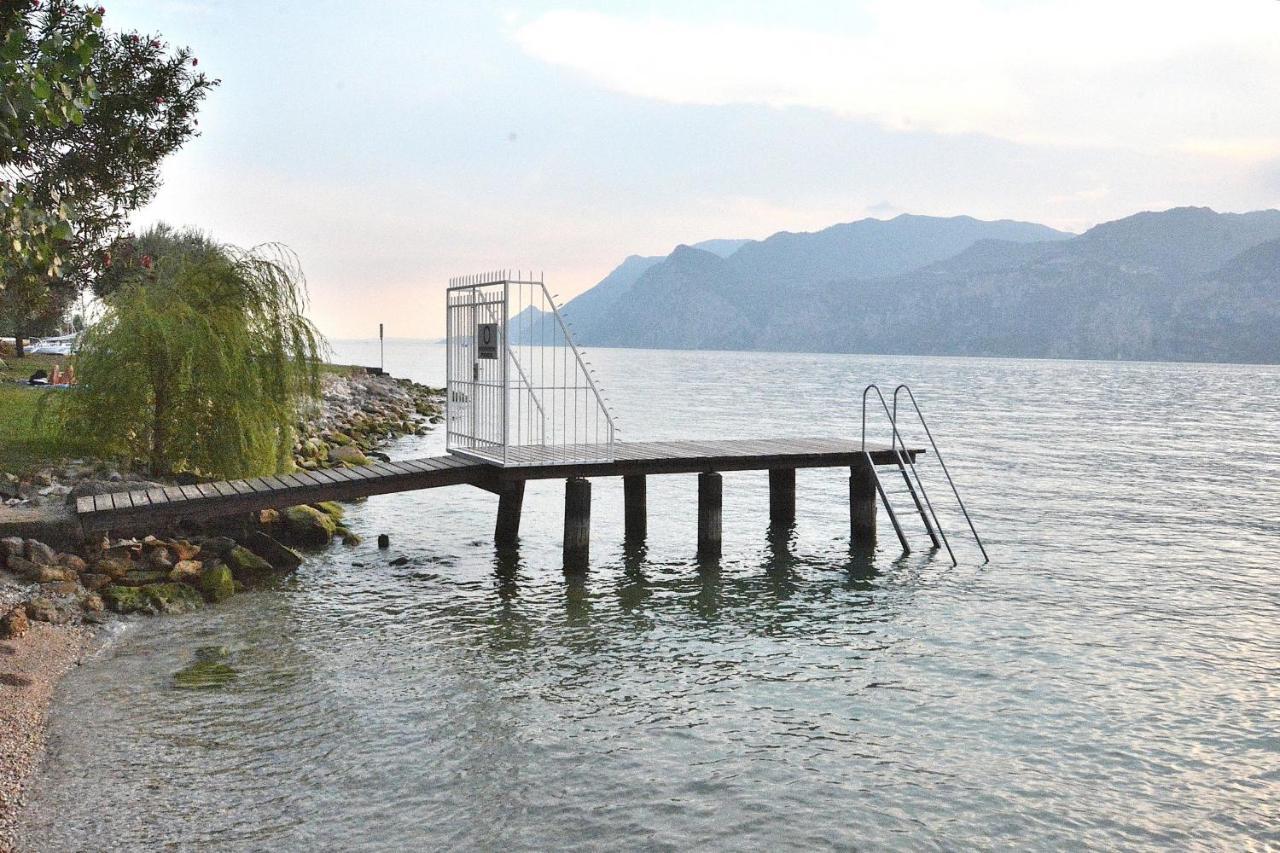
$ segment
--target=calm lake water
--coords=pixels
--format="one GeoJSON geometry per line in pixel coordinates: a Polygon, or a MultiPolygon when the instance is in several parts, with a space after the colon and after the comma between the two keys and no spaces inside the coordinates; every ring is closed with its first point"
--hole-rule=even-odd
{"type": "MultiPolygon", "coordinates": [[[[913,383],[993,556],[985,567],[950,515],[960,567],[930,551],[917,517],[907,528],[919,550],[902,559],[882,511],[879,551],[869,560],[849,554],[845,471],[800,472],[796,529],[769,537],[765,474],[725,474],[724,558],[718,571],[695,564],[695,477],[651,478],[648,552],[623,552],[620,483],[594,483],[592,570],[569,583],[560,569],[562,483],[529,485],[518,560],[498,559],[490,542],[496,497],[467,487],[372,498],[347,510],[367,544],[319,553],[278,590],[253,592],[193,615],[137,621],[63,683],[54,709],[51,760],[34,786],[26,836],[33,849],[485,849],[1226,848],[1280,846],[1280,375],[1274,367],[599,350],[592,352],[628,439],[857,434],[860,390],[869,381],[913,383]],[[225,645],[240,677],[223,690],[176,691],[170,677],[207,645],[225,645]],[[390,551],[374,548],[376,533],[391,533],[390,551]]],[[[387,365],[394,373],[440,384],[444,349],[424,343],[388,342],[387,365]]],[[[444,433],[396,443],[394,458],[442,453],[444,433]]],[[[337,358],[377,364],[377,342],[339,344],[337,358]]]]}

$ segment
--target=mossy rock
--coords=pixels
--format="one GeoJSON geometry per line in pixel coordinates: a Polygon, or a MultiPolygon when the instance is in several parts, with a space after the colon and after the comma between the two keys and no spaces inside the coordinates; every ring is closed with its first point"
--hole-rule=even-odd
{"type": "Polygon", "coordinates": [[[339,432],[336,432],[328,437],[329,444],[344,446],[352,444],[352,438],[347,434],[339,432]]]}
{"type": "Polygon", "coordinates": [[[200,577],[200,587],[205,599],[211,602],[221,602],[234,594],[234,579],[231,569],[226,564],[217,564],[204,570],[200,577]]]}
{"type": "Polygon", "coordinates": [[[155,583],[136,587],[114,585],[103,588],[101,595],[107,606],[113,611],[120,614],[137,613],[155,614],[162,613],[172,614],[188,612],[202,607],[204,602],[199,592],[187,585],[179,583],[155,583]]]}
{"type": "Polygon", "coordinates": [[[283,515],[286,527],[291,537],[300,544],[324,546],[328,544],[333,536],[337,525],[334,519],[324,512],[311,506],[299,505],[285,509],[283,515]]]}
{"type": "Polygon", "coordinates": [[[271,574],[273,569],[270,563],[244,546],[237,545],[227,553],[225,558],[226,564],[234,579],[246,582],[258,579],[271,574]]]}
{"type": "Polygon", "coordinates": [[[124,577],[116,579],[120,585],[139,587],[163,583],[168,580],[168,571],[134,569],[127,572],[124,577]]]}
{"type": "Polygon", "coordinates": [[[320,501],[309,505],[324,513],[337,522],[344,518],[345,514],[344,508],[335,501],[320,501]]]}
{"type": "Polygon", "coordinates": [[[174,674],[173,683],[176,688],[185,689],[206,689],[222,687],[236,678],[238,674],[235,669],[225,663],[209,660],[200,660],[174,674]]]}

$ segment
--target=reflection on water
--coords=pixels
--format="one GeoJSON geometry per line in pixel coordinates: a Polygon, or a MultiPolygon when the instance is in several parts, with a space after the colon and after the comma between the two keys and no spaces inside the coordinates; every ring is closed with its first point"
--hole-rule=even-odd
{"type": "MultiPolygon", "coordinates": [[[[872,554],[849,549],[846,471],[801,472],[794,527],[769,529],[765,474],[725,474],[723,558],[707,565],[695,560],[695,477],[651,477],[649,540],[623,544],[621,483],[595,481],[591,570],[568,578],[559,570],[562,484],[529,485],[519,549],[493,549],[494,496],[467,487],[372,498],[349,508],[350,524],[366,534],[391,533],[392,549],[334,547],[278,587],[189,616],[140,622],[65,682],[54,711],[52,761],[37,781],[26,820],[35,849],[142,849],[165,845],[247,849],[835,847],[1227,847],[1280,843],[1280,639],[1274,570],[1280,493],[1280,372],[1272,368],[761,354],[595,351],[629,439],[851,432],[865,381],[911,380],[928,410],[994,559],[987,567],[960,534],[964,520],[944,513],[961,566],[928,549],[923,529],[908,527],[916,552],[902,557],[887,523],[872,554]],[[174,691],[169,679],[208,645],[224,646],[239,677],[220,690],[174,691]]],[[[438,382],[437,349],[389,342],[388,367],[438,382]]],[[[399,457],[440,452],[440,434],[395,446],[399,457]]]]}

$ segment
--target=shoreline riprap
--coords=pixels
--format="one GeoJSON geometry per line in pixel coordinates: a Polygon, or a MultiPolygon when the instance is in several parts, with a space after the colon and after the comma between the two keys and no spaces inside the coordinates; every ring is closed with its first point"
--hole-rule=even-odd
{"type": "MultiPolygon", "coordinates": [[[[332,502],[286,507],[133,537],[78,541],[65,506],[79,496],[146,488],[151,479],[115,470],[100,462],[82,460],[22,474],[0,475],[0,852],[17,843],[12,834],[24,784],[43,750],[48,706],[56,683],[79,658],[96,633],[92,629],[119,614],[176,614],[215,605],[245,588],[267,584],[299,567],[305,550],[326,547],[336,538],[353,545],[360,537],[345,527],[343,507],[332,502]]],[[[377,448],[397,436],[425,434],[443,415],[443,393],[419,384],[353,370],[346,374],[325,374],[322,399],[300,419],[294,453],[296,467],[308,469],[366,464],[373,458],[385,458],[377,448]]]]}

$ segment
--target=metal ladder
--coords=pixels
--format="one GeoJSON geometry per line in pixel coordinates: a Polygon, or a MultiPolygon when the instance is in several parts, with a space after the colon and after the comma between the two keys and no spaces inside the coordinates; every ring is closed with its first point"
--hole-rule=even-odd
{"type": "Polygon", "coordinates": [[[954,567],[959,564],[938,516],[898,426],[899,395],[904,391],[929,441],[930,447],[938,461],[959,507],[984,558],[984,564],[989,563],[990,559],[912,390],[904,382],[894,389],[892,410],[879,386],[873,382],[865,387],[862,396],[862,424],[861,447],[876,488],[904,552],[910,553],[910,547],[897,516],[892,507],[866,445],[867,402],[870,393],[874,391],[890,424],[892,435],[891,448],[899,470],[914,504],[935,549],[945,547],[954,567]]]}

